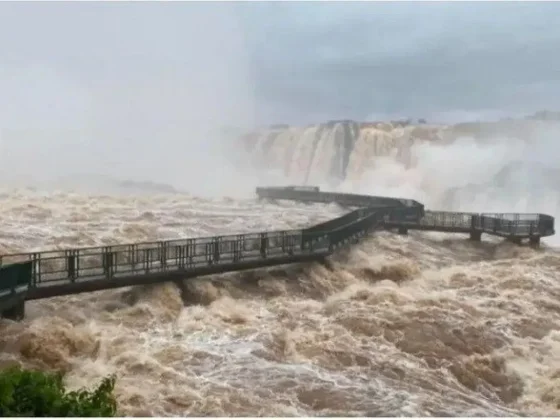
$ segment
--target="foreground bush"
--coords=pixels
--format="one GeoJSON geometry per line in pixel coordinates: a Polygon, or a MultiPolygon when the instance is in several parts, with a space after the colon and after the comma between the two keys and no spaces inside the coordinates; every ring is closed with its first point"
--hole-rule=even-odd
{"type": "Polygon", "coordinates": [[[103,379],[100,385],[92,391],[82,390],[67,392],[63,384],[61,374],[46,373],[37,371],[30,371],[15,367],[0,372],[0,417],[112,417],[116,415],[116,401],[113,395],[115,380],[113,376],[103,379]]]}

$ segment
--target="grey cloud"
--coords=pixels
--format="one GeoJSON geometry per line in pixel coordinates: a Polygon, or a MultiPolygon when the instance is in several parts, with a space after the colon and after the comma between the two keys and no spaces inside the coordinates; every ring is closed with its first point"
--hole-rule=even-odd
{"type": "Polygon", "coordinates": [[[254,63],[257,69],[256,90],[258,99],[272,105],[268,117],[274,117],[275,112],[287,116],[286,108],[293,108],[292,117],[314,115],[363,118],[372,113],[393,113],[428,114],[453,109],[469,109],[502,108],[515,112],[525,107],[529,112],[535,107],[558,106],[557,91],[560,78],[560,5],[555,3],[393,3],[300,3],[245,5],[240,14],[248,22],[254,48],[254,63]],[[542,89],[542,82],[549,84],[550,92],[542,89]]]}

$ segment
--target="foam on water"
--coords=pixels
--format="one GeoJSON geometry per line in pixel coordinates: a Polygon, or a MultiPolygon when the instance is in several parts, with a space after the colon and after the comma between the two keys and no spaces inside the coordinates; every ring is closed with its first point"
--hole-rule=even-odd
{"type": "MultiPolygon", "coordinates": [[[[539,251],[491,239],[475,245],[460,235],[413,233],[405,237],[383,232],[332,258],[327,265],[312,264],[197,279],[189,283],[193,302],[184,308],[178,288],[171,284],[115,290],[29,302],[24,322],[1,321],[2,362],[64,371],[70,387],[89,385],[109,373],[118,373],[117,394],[122,415],[478,415],[555,414],[560,400],[559,386],[560,314],[559,251],[545,245],[539,251]]],[[[20,190],[4,193],[1,242],[2,252],[160,239],[185,236],[275,228],[294,228],[344,213],[336,206],[257,202],[253,199],[203,199],[181,194],[100,196],[20,190]]]]}

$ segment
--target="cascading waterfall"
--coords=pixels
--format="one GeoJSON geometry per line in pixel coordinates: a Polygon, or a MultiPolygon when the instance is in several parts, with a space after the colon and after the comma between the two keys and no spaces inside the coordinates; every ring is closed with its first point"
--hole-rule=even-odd
{"type": "Polygon", "coordinates": [[[367,170],[374,167],[376,158],[386,156],[395,158],[408,167],[412,161],[410,150],[415,144],[424,141],[440,141],[444,138],[441,133],[445,126],[406,126],[396,123],[359,123],[351,121],[333,121],[328,123],[304,127],[276,126],[245,136],[245,146],[250,151],[254,164],[260,168],[273,168],[281,170],[285,177],[301,184],[327,183],[332,185],[346,179],[357,179],[367,170]]]}
{"type": "Polygon", "coordinates": [[[415,167],[417,160],[414,151],[419,145],[426,144],[439,145],[447,144],[466,138],[483,145],[502,139],[530,141],[542,135],[543,130],[548,130],[551,126],[558,127],[558,121],[543,121],[529,118],[524,120],[506,120],[494,122],[462,123],[453,125],[421,124],[411,124],[407,122],[379,122],[363,123],[347,120],[330,122],[302,127],[283,125],[277,125],[248,134],[243,139],[245,149],[249,152],[254,167],[263,170],[273,170],[281,172],[285,179],[301,184],[319,184],[334,186],[345,180],[352,181],[358,180],[368,171],[374,169],[380,158],[389,158],[407,168],[415,167]]]}

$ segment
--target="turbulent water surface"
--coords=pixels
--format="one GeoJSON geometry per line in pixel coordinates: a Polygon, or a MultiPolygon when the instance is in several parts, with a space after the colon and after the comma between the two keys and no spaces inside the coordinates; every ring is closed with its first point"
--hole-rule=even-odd
{"type": "MultiPolygon", "coordinates": [[[[18,362],[27,366],[65,371],[69,387],[89,386],[108,374],[116,373],[119,406],[122,415],[491,415],[558,415],[560,400],[560,251],[545,241],[539,250],[485,237],[482,243],[472,243],[463,235],[412,232],[407,237],[381,231],[351,249],[337,253],[325,265],[311,264],[209,277],[189,282],[193,301],[184,307],[178,287],[172,284],[114,290],[29,302],[24,322],[1,321],[2,364],[18,362]]],[[[262,230],[300,227],[344,213],[337,205],[305,205],[288,202],[267,203],[255,199],[203,198],[174,192],[89,195],[72,192],[19,189],[2,192],[0,247],[1,253],[262,230]]]]}

